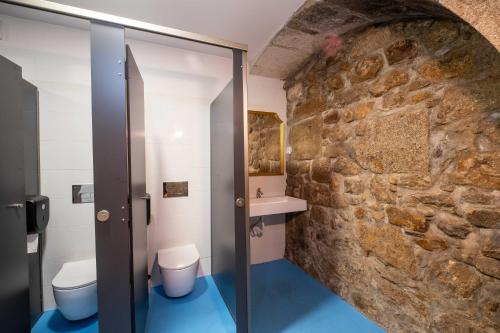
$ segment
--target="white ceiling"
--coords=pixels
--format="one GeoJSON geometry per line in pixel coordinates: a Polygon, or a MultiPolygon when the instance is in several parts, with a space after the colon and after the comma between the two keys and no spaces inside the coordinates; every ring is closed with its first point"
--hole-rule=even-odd
{"type": "Polygon", "coordinates": [[[221,38],[237,42],[248,44],[249,48],[249,58],[251,64],[274,36],[305,0],[104,0],[53,0],[56,2],[148,22],[221,38]]]}

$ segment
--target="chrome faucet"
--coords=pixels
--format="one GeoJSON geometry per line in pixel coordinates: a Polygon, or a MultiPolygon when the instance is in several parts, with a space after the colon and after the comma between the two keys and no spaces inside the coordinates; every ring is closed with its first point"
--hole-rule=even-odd
{"type": "Polygon", "coordinates": [[[256,196],[257,198],[261,198],[264,193],[262,191],[260,187],[258,188],[257,189],[256,196]]]}

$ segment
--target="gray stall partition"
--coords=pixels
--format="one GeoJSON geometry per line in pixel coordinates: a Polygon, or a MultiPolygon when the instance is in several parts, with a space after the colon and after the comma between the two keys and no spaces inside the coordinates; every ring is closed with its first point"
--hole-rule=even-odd
{"type": "Polygon", "coordinates": [[[231,81],[211,105],[211,113],[210,117],[211,127],[211,222],[212,274],[222,296],[234,319],[236,320],[236,265],[235,233],[234,186],[234,164],[233,141],[233,81],[231,81]]]}
{"type": "Polygon", "coordinates": [[[246,121],[247,114],[246,107],[246,77],[245,54],[239,51],[234,51],[234,78],[211,104],[210,124],[211,130],[211,224],[212,274],[215,282],[236,324],[238,333],[244,333],[249,331],[249,277],[248,205],[245,201],[248,196],[247,158],[246,121]]]}

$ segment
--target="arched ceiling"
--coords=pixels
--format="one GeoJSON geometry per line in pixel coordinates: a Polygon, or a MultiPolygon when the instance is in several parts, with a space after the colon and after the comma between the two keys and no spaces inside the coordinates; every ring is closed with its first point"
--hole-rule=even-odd
{"type": "Polygon", "coordinates": [[[283,79],[289,76],[311,56],[323,47],[325,43],[325,38],[332,35],[342,35],[354,30],[378,23],[401,19],[414,18],[445,18],[458,20],[462,19],[472,25],[500,50],[500,34],[497,29],[500,24],[500,1],[496,0],[308,0],[300,7],[283,27],[273,38],[257,59],[251,68],[253,74],[283,79]]]}

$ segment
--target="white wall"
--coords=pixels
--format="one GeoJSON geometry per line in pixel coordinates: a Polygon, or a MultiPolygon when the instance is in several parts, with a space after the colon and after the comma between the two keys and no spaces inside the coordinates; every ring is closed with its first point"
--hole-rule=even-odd
{"type": "MultiPolygon", "coordinates": [[[[248,79],[248,102],[249,110],[276,112],[284,122],[286,127],[286,94],[283,88],[283,81],[280,80],[250,75],[248,79]]],[[[251,263],[259,263],[283,258],[285,249],[285,217],[283,213],[279,215],[269,216],[264,217],[264,232],[262,237],[251,237],[251,263]]],[[[271,196],[284,195],[286,187],[286,175],[281,176],[258,176],[249,178],[249,187],[250,197],[255,197],[257,189],[260,187],[265,196],[271,196]]]]}

